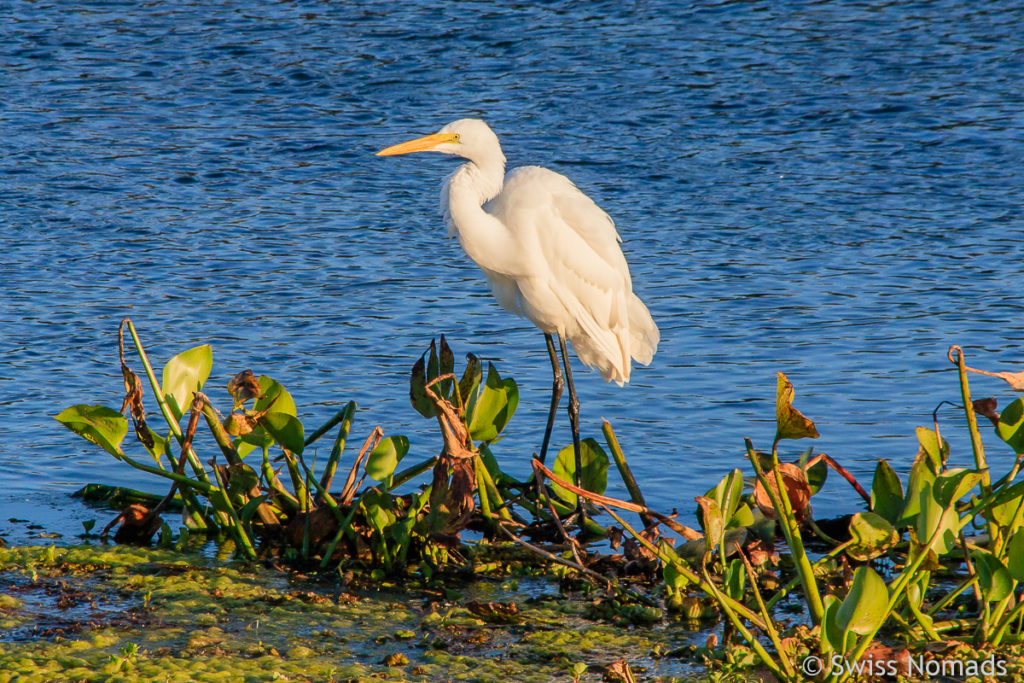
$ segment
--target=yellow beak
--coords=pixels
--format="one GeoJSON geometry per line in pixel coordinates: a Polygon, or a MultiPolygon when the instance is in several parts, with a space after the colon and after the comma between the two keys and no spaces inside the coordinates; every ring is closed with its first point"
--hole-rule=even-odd
{"type": "Polygon", "coordinates": [[[398,155],[421,151],[429,151],[444,143],[451,143],[457,141],[459,135],[452,133],[437,133],[388,147],[376,153],[377,156],[387,156],[398,155]]]}

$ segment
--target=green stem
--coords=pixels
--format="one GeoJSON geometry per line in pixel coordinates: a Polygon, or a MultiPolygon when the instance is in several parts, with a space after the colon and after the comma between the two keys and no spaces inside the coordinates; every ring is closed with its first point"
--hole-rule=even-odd
{"type": "MultiPolygon", "coordinates": [[[[153,392],[162,414],[171,432],[181,444],[184,435],[177,420],[163,396],[161,388],[134,325],[130,319],[125,318],[128,329],[151,386],[153,392]]],[[[186,453],[190,464],[199,480],[210,485],[210,480],[191,446],[186,453]]]]}
{"type": "MultiPolygon", "coordinates": [[[[681,561],[677,556],[671,555],[655,546],[637,532],[609,506],[597,503],[617,521],[625,531],[649,550],[664,561],[668,562],[685,578],[690,582],[701,587],[704,592],[710,595],[716,595],[714,587],[708,584],[703,577],[681,561]]],[[[733,610],[762,630],[767,630],[768,626],[764,623],[758,614],[741,603],[724,594],[718,593],[720,597],[716,597],[720,604],[727,604],[733,610]]]]}
{"type": "Polygon", "coordinates": [[[813,572],[812,566],[803,545],[802,540],[780,469],[776,451],[777,439],[772,450],[772,468],[776,483],[777,490],[770,486],[751,441],[748,437],[745,441],[748,456],[764,489],[769,496],[775,509],[805,594],[813,625],[821,624],[824,613],[824,607],[813,572]]]}
{"type": "MultiPolygon", "coordinates": [[[[630,468],[610,423],[604,419],[602,426],[602,431],[620,474],[633,502],[643,507],[647,507],[642,493],[630,468]]],[[[649,525],[652,521],[650,517],[645,515],[643,519],[645,524],[649,525]]]]}
{"type": "Polygon", "coordinates": [[[475,462],[478,472],[478,484],[482,480],[484,487],[481,491],[486,492],[486,496],[490,499],[490,504],[497,510],[497,514],[502,520],[511,521],[512,517],[505,505],[505,503],[493,480],[482,458],[478,455],[475,462]]]}
{"type": "Polygon", "coordinates": [[[218,468],[214,467],[213,472],[219,488],[216,490],[220,495],[224,509],[231,521],[231,527],[238,541],[249,560],[254,560],[257,556],[251,540],[235,510],[228,495],[225,484],[221,478],[218,468]]]}
{"type": "Polygon", "coordinates": [[[355,401],[350,401],[343,409],[336,414],[334,418],[307,439],[306,443],[307,447],[322,429],[325,432],[339,422],[341,423],[338,434],[333,445],[332,450],[320,481],[320,490],[327,491],[330,487],[342,454],[350,429],[352,420],[356,409],[355,401]]]}
{"type": "MultiPolygon", "coordinates": [[[[712,595],[722,608],[733,625],[755,652],[764,666],[770,670],[779,681],[794,681],[793,677],[786,675],[760,642],[731,608],[726,600],[727,596],[719,591],[708,574],[706,565],[704,565],[702,571],[705,581],[705,585],[709,588],[712,595]]],[[[779,655],[783,656],[780,650],[779,655]]]]}
{"type": "MultiPolygon", "coordinates": [[[[957,365],[963,405],[971,439],[971,443],[977,470],[981,472],[980,490],[983,496],[991,493],[991,480],[970,393],[968,377],[963,350],[959,346],[954,346],[949,349],[948,357],[957,365]],[[954,349],[956,353],[956,360],[953,360],[954,349]]],[[[994,521],[989,520],[988,529],[991,541],[993,547],[999,547],[1001,542],[999,525],[994,521]]]]}
{"type": "Polygon", "coordinates": [[[434,467],[437,461],[437,455],[419,464],[395,474],[392,482],[387,490],[390,491],[413,479],[434,467]]]}

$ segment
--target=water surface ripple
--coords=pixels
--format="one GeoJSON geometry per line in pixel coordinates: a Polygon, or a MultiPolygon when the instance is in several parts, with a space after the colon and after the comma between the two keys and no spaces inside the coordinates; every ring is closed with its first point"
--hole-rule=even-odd
{"type": "MultiPolygon", "coordinates": [[[[195,344],[212,342],[216,361],[208,392],[223,402],[225,381],[244,367],[274,376],[291,390],[310,429],[351,399],[358,401],[357,439],[378,423],[413,440],[412,458],[433,455],[440,445],[432,422],[419,419],[407,403],[407,371],[434,335],[446,333],[457,353],[476,352],[521,382],[521,407],[497,453],[508,470],[522,474],[540,439],[550,379],[542,338],[528,323],[502,313],[456,242],[446,238],[437,209],[438,188],[453,162],[437,157],[378,159],[374,151],[466,115],[486,118],[500,135],[511,164],[543,164],[570,176],[617,220],[637,288],[662,328],[663,342],[653,364],[621,390],[578,368],[585,434],[598,436],[601,416],[612,420],[651,504],[684,511],[729,468],[743,467],[742,437],[767,446],[773,434],[775,372],[786,371],[797,386],[797,405],[819,424],[818,446],[868,480],[877,457],[906,467],[917,449],[912,433],[941,399],[959,399],[944,351],[961,343],[977,365],[1004,369],[1022,362],[1021,208],[1024,203],[1024,50],[1020,42],[1024,11],[1019,2],[757,3],[746,2],[434,3],[64,2],[12,1],[0,7],[0,240],[3,286],[0,296],[0,518],[24,514],[90,480],[160,489],[58,426],[50,417],[71,403],[120,404],[115,329],[122,316],[132,316],[157,362],[195,344]]],[[[854,509],[849,489],[832,481],[818,504],[819,512],[854,509]]],[[[975,392],[1011,398],[998,379],[977,378],[975,392]]],[[[970,464],[966,439],[954,437],[954,463],[970,464]]],[[[951,436],[957,411],[941,410],[951,436]]],[[[569,442],[563,415],[558,441],[569,442]]],[[[993,446],[998,467],[1009,455],[993,446]]]]}

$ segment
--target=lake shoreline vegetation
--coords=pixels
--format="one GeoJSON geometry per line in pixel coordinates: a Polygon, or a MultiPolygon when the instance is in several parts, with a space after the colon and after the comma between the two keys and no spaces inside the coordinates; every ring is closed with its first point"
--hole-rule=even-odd
{"type": "Polygon", "coordinates": [[[747,470],[733,469],[695,501],[696,529],[648,506],[609,422],[602,423],[602,439],[584,438],[578,474],[572,445],[562,449],[552,463],[532,462],[532,475],[523,482],[501,470],[501,437],[519,405],[517,383],[469,353],[460,373],[445,338],[432,343],[410,372],[410,403],[424,418],[436,420],[443,445],[437,455],[409,465],[410,441],[374,426],[354,455],[345,456],[358,409],[352,401],[308,435],[291,394],[273,378],[244,370],[227,384],[231,409],[220,410],[203,390],[214,360],[208,344],[184,351],[167,362],[159,380],[130,319],[117,329],[125,396],[120,410],[82,403],[63,410],[55,419],[130,467],[165,481],[170,490],[162,497],[92,483],[75,495],[112,506],[120,513],[98,534],[87,524],[86,539],[113,537],[118,546],[0,548],[0,571],[8,588],[0,595],[0,680],[152,680],[215,680],[233,672],[253,681],[272,675],[288,680],[434,680],[437,676],[471,680],[757,680],[842,682],[879,679],[1007,681],[1024,675],[1024,480],[1018,480],[1024,452],[1024,374],[970,368],[960,346],[948,349],[971,446],[971,467],[953,467],[936,408],[932,426],[917,428],[919,450],[908,472],[901,474],[879,459],[868,487],[827,454],[809,448],[791,463],[779,451],[783,441],[820,437],[813,422],[793,406],[795,387],[779,372],[776,387],[776,436],[771,444],[744,443],[747,470]],[[42,627],[26,595],[38,588],[73,611],[94,592],[119,609],[42,627]],[[837,519],[816,518],[811,502],[832,471],[863,500],[863,510],[837,519]],[[462,589],[482,580],[505,587],[540,577],[557,583],[561,596],[500,592],[497,600],[460,600],[462,589]],[[968,383],[971,372],[1001,377],[1018,396],[999,412],[996,399],[972,399],[968,383]],[[202,567],[180,552],[219,538],[224,562],[202,567]],[[1009,467],[991,467],[979,423],[988,420],[1003,454],[1014,454],[1009,467]],[[630,497],[626,501],[605,495],[612,464],[630,497]],[[284,630],[308,607],[315,615],[290,640],[284,630]],[[332,640],[344,622],[369,629],[332,640]],[[424,604],[393,600],[402,589],[424,604]],[[359,637],[379,646],[355,654],[359,637]],[[180,513],[183,526],[175,533],[167,519],[180,513]],[[145,393],[156,399],[157,412],[146,412],[145,393]],[[267,569],[288,580],[276,579],[253,579],[267,569]],[[345,622],[345,610],[360,613],[356,622],[345,622]],[[125,331],[136,354],[129,363],[125,331]],[[325,459],[316,447],[331,442],[325,459]],[[581,498],[588,515],[575,514],[581,498]]]}

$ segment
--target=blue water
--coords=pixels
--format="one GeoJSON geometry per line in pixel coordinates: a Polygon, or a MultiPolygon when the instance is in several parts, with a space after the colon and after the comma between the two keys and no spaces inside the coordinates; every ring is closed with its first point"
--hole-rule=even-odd
{"type": "MultiPolygon", "coordinates": [[[[216,365],[207,391],[226,408],[225,382],[244,367],[274,376],[292,391],[309,430],[352,398],[360,404],[353,441],[378,425],[412,439],[411,459],[432,456],[440,447],[435,424],[414,414],[407,400],[407,372],[434,335],[446,333],[457,354],[473,351],[519,381],[522,403],[497,453],[505,469],[521,475],[540,440],[551,380],[542,338],[527,322],[508,316],[491,300],[481,275],[444,232],[437,206],[439,186],[454,162],[430,155],[381,160],[373,152],[465,116],[484,117],[500,136],[511,165],[542,164],[568,175],[617,220],[637,289],[661,327],[663,340],[652,367],[638,369],[622,390],[577,366],[585,435],[600,436],[600,417],[611,419],[651,505],[691,513],[694,499],[732,467],[743,467],[743,436],[767,447],[773,434],[775,372],[784,370],[797,386],[797,406],[815,420],[823,437],[814,443],[868,482],[877,457],[905,467],[917,451],[913,433],[942,399],[958,400],[958,385],[944,353],[950,344],[964,345],[974,366],[1018,370],[1022,360],[1021,208],[1024,204],[1023,10],[1019,2],[759,3],[452,3],[172,2],[7,2],[0,6],[0,465],[0,533],[12,533],[7,517],[84,514],[64,497],[87,480],[164,490],[63,429],[50,417],[75,402],[121,405],[115,331],[120,318],[131,315],[156,363],[198,343],[212,343],[216,365]]],[[[819,516],[854,509],[856,497],[837,479],[816,499],[819,516]]],[[[957,410],[940,410],[956,465],[971,463],[957,410]]],[[[978,377],[975,393],[1013,398],[1000,380],[978,377]]],[[[989,439],[996,468],[1011,456],[989,439]]],[[[556,442],[569,442],[563,414],[556,442]]],[[[812,442],[793,442],[792,456],[812,442]]]]}

